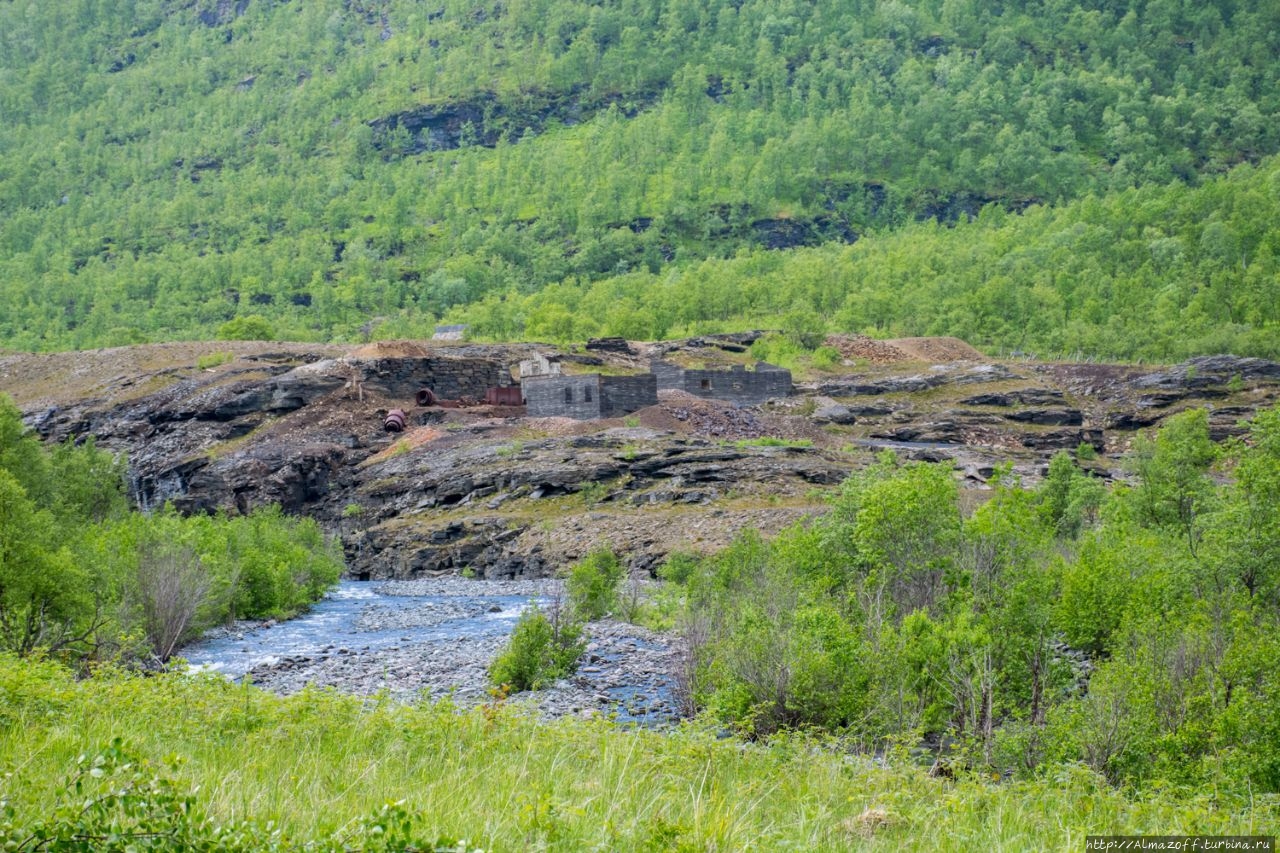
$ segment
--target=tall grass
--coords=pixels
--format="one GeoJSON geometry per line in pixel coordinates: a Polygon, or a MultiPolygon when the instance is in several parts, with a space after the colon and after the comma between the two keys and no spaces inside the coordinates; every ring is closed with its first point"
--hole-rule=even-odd
{"type": "Polygon", "coordinates": [[[53,809],[61,784],[78,757],[120,739],[132,753],[159,765],[169,758],[178,784],[197,787],[196,800],[213,821],[275,821],[287,845],[341,838],[386,803],[403,801],[421,838],[462,838],[488,850],[606,850],[1081,849],[1088,833],[1261,833],[1280,825],[1280,803],[1216,799],[1211,791],[1163,791],[1139,796],[1115,791],[1085,769],[1071,767],[1052,779],[1008,784],[979,779],[937,780],[916,767],[844,753],[828,744],[795,735],[763,745],[722,738],[694,724],[669,733],[620,729],[606,721],[539,722],[502,706],[462,713],[446,704],[414,706],[311,690],[285,699],[214,677],[171,674],[151,678],[109,671],[79,682],[58,665],[0,658],[0,764],[9,775],[0,782],[18,823],[35,821],[53,809]]]}

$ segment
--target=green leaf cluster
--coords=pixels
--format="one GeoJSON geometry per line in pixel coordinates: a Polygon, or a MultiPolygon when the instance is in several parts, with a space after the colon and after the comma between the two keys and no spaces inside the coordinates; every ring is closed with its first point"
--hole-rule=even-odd
{"type": "Polygon", "coordinates": [[[590,621],[604,618],[618,609],[618,588],[625,575],[625,569],[614,552],[608,546],[594,550],[572,567],[565,579],[565,589],[570,609],[576,617],[584,621],[590,621]]]}

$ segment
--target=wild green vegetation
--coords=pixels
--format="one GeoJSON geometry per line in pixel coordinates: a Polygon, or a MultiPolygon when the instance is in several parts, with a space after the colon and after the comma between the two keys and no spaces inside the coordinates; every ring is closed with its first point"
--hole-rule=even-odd
{"type": "Polygon", "coordinates": [[[522,614],[506,644],[495,658],[490,668],[490,677],[495,689],[519,692],[547,687],[557,680],[573,673],[586,646],[583,622],[605,618],[620,608],[619,589],[625,570],[616,554],[607,547],[593,551],[569,569],[564,585],[567,601],[554,600],[547,607],[532,607],[522,614]]]}
{"type": "Polygon", "coordinates": [[[147,515],[129,510],[125,492],[125,460],[97,449],[92,440],[47,449],[23,427],[20,414],[7,397],[0,396],[0,649],[20,655],[49,654],[84,663],[112,660],[167,660],[179,646],[210,626],[241,618],[290,616],[307,606],[338,579],[342,559],[314,521],[284,517],[274,506],[242,517],[202,516],[184,518],[169,508],[147,515]]]}
{"type": "Polygon", "coordinates": [[[1278,161],[1280,142],[1280,10],[1268,0],[977,3],[969,0],[698,0],[527,0],[479,5],[461,0],[303,3],[146,0],[0,5],[0,346],[50,350],[188,337],[346,338],[424,334],[438,318],[468,322],[479,337],[572,339],[602,332],[642,338],[760,324],[792,310],[818,318],[818,328],[888,334],[950,333],[993,348],[1164,359],[1213,350],[1276,354],[1278,161]]]}
{"type": "Polygon", "coordinates": [[[494,659],[489,669],[490,679],[496,689],[516,692],[543,688],[570,674],[575,670],[586,645],[582,625],[572,614],[556,606],[545,609],[535,606],[528,609],[520,616],[506,644],[494,659]]]}
{"type": "MultiPolygon", "coordinates": [[[[794,346],[813,351],[825,332],[854,332],[879,337],[955,335],[995,354],[1021,350],[1047,358],[1077,355],[1126,360],[1174,360],[1201,353],[1230,352],[1280,358],[1280,232],[1271,225],[1280,217],[1280,161],[1272,159],[1257,167],[1243,166],[1200,187],[1146,186],[1012,215],[990,206],[973,221],[945,228],[934,222],[907,224],[848,245],[786,251],[744,250],[731,259],[710,259],[653,272],[637,271],[593,281],[580,278],[524,295],[511,291],[450,312],[450,319],[470,323],[475,335],[572,341],[606,333],[645,340],[683,334],[768,328],[784,330],[794,346]]],[[[766,360],[787,362],[788,350],[766,360]]],[[[813,363],[822,366],[824,354],[819,346],[813,363]]]]}
{"type": "Polygon", "coordinates": [[[570,609],[578,618],[585,620],[602,619],[616,611],[619,605],[618,590],[626,572],[616,554],[608,547],[594,550],[570,569],[565,581],[565,587],[570,609]]]}
{"type": "Polygon", "coordinates": [[[953,763],[1032,779],[1081,762],[1114,783],[1137,786],[1211,785],[1220,790],[1280,792],[1280,498],[1280,408],[1271,408],[1253,420],[1247,439],[1220,448],[1209,440],[1205,411],[1193,409],[1171,418],[1155,437],[1138,443],[1130,459],[1136,482],[1107,489],[1061,452],[1038,489],[1023,489],[1006,474],[988,501],[964,514],[950,467],[901,463],[890,454],[844,483],[825,517],[790,529],[769,543],[748,535],[723,553],[695,562],[684,556],[665,576],[685,589],[684,630],[692,651],[687,684],[696,702],[741,731],[758,736],[796,727],[835,731],[870,746],[902,740],[953,744],[953,763]]]}
{"type": "MultiPolygon", "coordinates": [[[[990,350],[1164,361],[1217,350],[1280,358],[1280,5],[1271,0],[508,0],[70,1],[0,5],[0,348],[69,349],[186,338],[335,340],[426,335],[437,321],[466,323],[477,339],[655,338],[768,326],[753,356],[820,369],[837,363],[826,332],[959,336],[990,350]]],[[[618,601],[619,561],[601,551],[571,572],[567,608],[526,614],[489,675],[516,690],[540,686],[570,671],[582,647],[581,620],[626,610],[681,629],[691,651],[684,687],[706,716],[670,734],[618,730],[602,722],[535,723],[495,701],[473,712],[308,691],[292,699],[185,673],[138,674],[205,628],[238,617],[283,617],[301,610],[338,577],[340,557],[315,524],[268,509],[238,519],[129,511],[125,462],[86,442],[43,448],[0,396],[0,842],[14,850],[205,849],[889,849],[1081,847],[1086,832],[1274,832],[1280,807],[1280,409],[1260,413],[1245,440],[1214,446],[1203,412],[1181,413],[1130,454],[1132,482],[1105,486],[1064,453],[1034,490],[1004,474],[987,502],[963,501],[948,470],[886,458],[845,482],[826,515],[766,542],[749,535],[718,556],[672,558],[654,602],[618,601]],[[907,756],[922,743],[939,746],[951,779],[930,777],[907,756]]]]}
{"type": "Polygon", "coordinates": [[[1174,786],[1138,792],[1117,790],[1082,765],[1067,765],[1034,780],[996,783],[978,776],[933,779],[894,750],[880,760],[846,753],[838,744],[789,734],[756,744],[718,737],[715,730],[691,725],[671,733],[620,730],[603,721],[542,724],[498,704],[463,714],[445,705],[413,705],[310,691],[285,699],[220,679],[171,673],[147,678],[107,669],[83,681],[61,666],[0,655],[0,764],[11,770],[0,782],[0,840],[31,850],[203,849],[208,850],[455,850],[464,838],[468,850],[754,850],[762,848],[815,850],[1080,849],[1089,832],[1260,833],[1274,831],[1280,812],[1273,798],[1174,786]]]}

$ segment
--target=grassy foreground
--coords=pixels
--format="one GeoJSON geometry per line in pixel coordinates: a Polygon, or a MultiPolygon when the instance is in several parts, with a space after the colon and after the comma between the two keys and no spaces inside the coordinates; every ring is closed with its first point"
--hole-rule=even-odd
{"type": "Polygon", "coordinates": [[[794,736],[761,746],[722,738],[693,726],[668,734],[621,730],[602,720],[539,723],[499,707],[463,713],[444,705],[414,707],[314,691],[286,699],[210,677],[171,675],[147,678],[109,671],[80,682],[59,665],[0,657],[0,797],[0,841],[31,839],[31,828],[59,813],[111,827],[86,843],[66,836],[39,849],[104,849],[141,840],[161,849],[186,848],[188,838],[146,810],[166,810],[205,833],[202,849],[431,849],[466,838],[469,850],[632,850],[1049,849],[1082,850],[1086,833],[1265,833],[1280,825],[1280,802],[1217,797],[1212,790],[1118,793],[1085,769],[1065,767],[1053,779],[1016,783],[936,779],[911,766],[883,766],[794,736]],[[67,784],[83,755],[79,784],[67,784]],[[138,826],[156,834],[128,839],[138,826]]]}

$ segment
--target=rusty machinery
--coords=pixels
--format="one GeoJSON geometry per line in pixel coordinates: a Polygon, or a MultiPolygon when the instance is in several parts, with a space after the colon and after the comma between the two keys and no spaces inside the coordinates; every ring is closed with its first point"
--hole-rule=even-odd
{"type": "MultiPolygon", "coordinates": [[[[468,397],[452,400],[440,398],[430,388],[422,388],[415,394],[415,402],[419,407],[468,408],[481,405],[504,406],[523,406],[524,402],[520,386],[512,386],[498,387],[487,388],[483,401],[468,397]]],[[[403,409],[396,408],[388,411],[383,424],[386,432],[404,432],[407,422],[407,416],[403,409]]]]}

